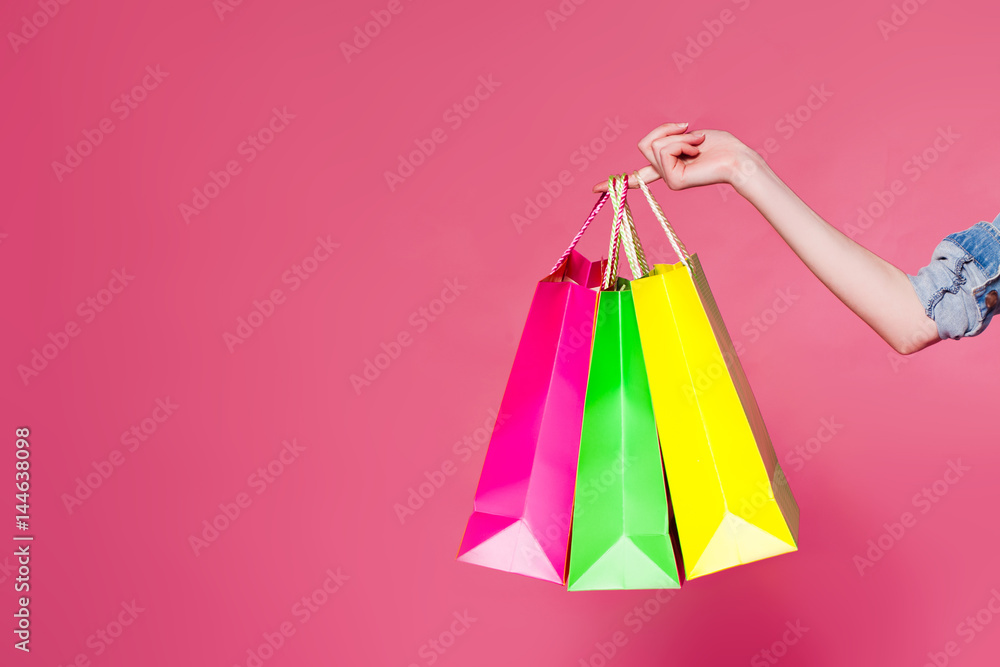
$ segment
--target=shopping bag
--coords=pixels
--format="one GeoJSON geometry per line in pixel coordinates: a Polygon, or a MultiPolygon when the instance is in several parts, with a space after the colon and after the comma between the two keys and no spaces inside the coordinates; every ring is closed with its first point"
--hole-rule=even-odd
{"type": "Polygon", "coordinates": [[[626,252],[634,279],[646,273],[645,260],[633,229],[621,229],[632,222],[625,220],[624,204],[627,191],[627,175],[610,179],[615,221],[605,278],[599,298],[582,426],[571,537],[567,590],[680,588],[671,530],[661,454],[629,281],[617,277],[617,257],[620,237],[626,238],[626,252]]]}
{"type": "Polygon", "coordinates": [[[487,448],[471,514],[458,553],[457,560],[564,584],[576,468],[596,306],[604,262],[589,262],[574,247],[609,196],[604,192],[569,247],[547,276],[537,285],[499,409],[500,415],[487,448]]]}
{"type": "Polygon", "coordinates": [[[718,570],[797,550],[799,511],[776,456],[761,414],[697,255],[689,255],[641,178],[634,172],[649,204],[681,261],[675,264],[657,264],[648,276],[632,282],[631,286],[670,495],[687,579],[692,579],[718,570]]]}

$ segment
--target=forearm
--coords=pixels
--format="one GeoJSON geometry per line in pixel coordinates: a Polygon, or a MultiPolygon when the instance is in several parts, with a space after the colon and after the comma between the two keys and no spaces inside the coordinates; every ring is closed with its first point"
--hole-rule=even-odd
{"type": "Polygon", "coordinates": [[[935,322],[925,314],[921,303],[904,272],[854,241],[824,220],[801,200],[770,168],[757,153],[750,151],[741,160],[732,182],[737,191],[756,207],[788,245],[825,286],[898,352],[911,353],[939,340],[935,322]]]}

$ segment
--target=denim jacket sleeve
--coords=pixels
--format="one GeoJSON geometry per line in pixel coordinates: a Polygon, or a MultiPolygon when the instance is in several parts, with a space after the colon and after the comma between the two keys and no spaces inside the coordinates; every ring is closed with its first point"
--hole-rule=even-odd
{"type": "Polygon", "coordinates": [[[1000,287],[1000,215],[992,222],[978,222],[967,229],[949,234],[935,247],[929,264],[919,269],[916,275],[907,275],[929,317],[935,321],[940,339],[970,337],[982,333],[998,309],[998,291],[1000,287]]]}

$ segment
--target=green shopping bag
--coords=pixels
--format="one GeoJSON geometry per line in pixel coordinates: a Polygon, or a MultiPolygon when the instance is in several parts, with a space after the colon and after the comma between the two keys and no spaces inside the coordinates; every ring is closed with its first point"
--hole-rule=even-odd
{"type": "Polygon", "coordinates": [[[646,274],[645,261],[626,210],[627,177],[623,175],[608,179],[616,218],[607,269],[598,304],[584,410],[574,501],[567,586],[569,591],[584,590],[679,588],[678,566],[670,530],[670,515],[660,448],[629,282],[617,276],[618,244],[623,241],[634,279],[646,274]]]}

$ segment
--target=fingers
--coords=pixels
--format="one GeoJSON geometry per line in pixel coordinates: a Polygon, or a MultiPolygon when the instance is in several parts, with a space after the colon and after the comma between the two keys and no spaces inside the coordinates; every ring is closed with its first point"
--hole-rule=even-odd
{"type": "Polygon", "coordinates": [[[639,141],[638,145],[641,151],[648,147],[654,140],[665,136],[683,134],[686,130],[689,124],[685,123],[665,123],[655,128],[639,141]]]}
{"type": "Polygon", "coordinates": [[[668,183],[672,183],[671,179],[673,175],[683,170],[683,164],[687,158],[692,158],[700,155],[700,148],[694,144],[704,140],[703,134],[698,138],[691,135],[669,135],[655,139],[639,149],[642,153],[668,183]]]}
{"type": "Polygon", "coordinates": [[[654,164],[655,156],[661,154],[666,150],[671,155],[678,157],[682,154],[690,156],[698,155],[700,151],[699,144],[704,141],[705,135],[684,134],[660,137],[655,139],[644,147],[640,147],[640,151],[654,164]]]}
{"type": "MultiPolygon", "coordinates": [[[[653,165],[667,160],[667,164],[659,164],[666,169],[674,169],[679,159],[698,156],[700,152],[698,146],[706,139],[704,134],[687,133],[688,123],[671,123],[660,124],[638,142],[639,149],[651,164],[638,170],[644,182],[648,183],[661,178],[661,174],[653,165]]],[[[596,193],[608,192],[607,180],[594,184],[592,191],[596,193]]],[[[638,188],[638,183],[630,173],[628,183],[628,188],[638,188]]]]}
{"type": "Polygon", "coordinates": [[[700,148],[689,143],[679,143],[675,145],[679,152],[670,152],[679,158],[682,154],[687,156],[694,157],[700,154],[700,148]]]}
{"type": "MultiPolygon", "coordinates": [[[[651,165],[647,165],[637,170],[644,183],[649,183],[660,178],[658,171],[651,165]]],[[[608,191],[608,182],[605,180],[594,185],[592,191],[596,193],[608,191]]],[[[638,188],[639,184],[631,170],[628,177],[628,188],[638,188]]]]}

